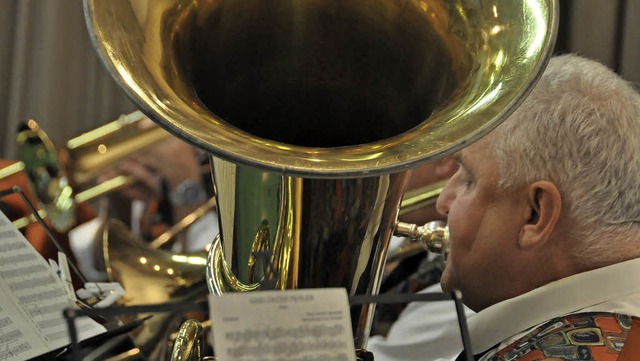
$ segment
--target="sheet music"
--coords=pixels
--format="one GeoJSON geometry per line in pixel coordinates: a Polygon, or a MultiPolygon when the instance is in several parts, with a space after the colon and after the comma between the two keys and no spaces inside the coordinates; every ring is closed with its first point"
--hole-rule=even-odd
{"type": "MultiPolygon", "coordinates": [[[[56,278],[45,260],[13,225],[1,211],[0,213],[0,360],[22,360],[37,356],[65,346],[70,343],[67,326],[62,314],[63,309],[75,306],[67,296],[61,282],[56,278]]],[[[83,317],[76,320],[80,340],[85,339],[106,331],[104,327],[88,318],[83,317]]]]}
{"type": "Polygon", "coordinates": [[[355,353],[348,298],[345,289],[331,288],[329,289],[314,289],[275,291],[263,291],[239,293],[229,293],[222,296],[210,296],[210,303],[212,323],[216,325],[213,334],[215,354],[220,360],[231,361],[355,361],[355,353]]]}

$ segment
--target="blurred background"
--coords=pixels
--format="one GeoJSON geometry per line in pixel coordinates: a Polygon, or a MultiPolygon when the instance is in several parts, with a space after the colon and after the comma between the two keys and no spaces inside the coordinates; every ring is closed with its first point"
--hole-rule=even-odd
{"type": "MultiPolygon", "coordinates": [[[[15,131],[19,123],[34,118],[45,129],[55,144],[62,144],[67,140],[115,119],[120,115],[136,109],[115,84],[100,63],[94,51],[85,26],[81,0],[62,0],[52,1],[30,0],[1,0],[0,5],[0,105],[0,155],[6,159],[15,159],[15,131]]],[[[560,0],[561,10],[561,19],[556,52],[576,52],[599,60],[614,69],[632,82],[640,83],[640,47],[636,46],[640,35],[640,23],[633,20],[640,17],[640,1],[622,0],[560,0]]]]}

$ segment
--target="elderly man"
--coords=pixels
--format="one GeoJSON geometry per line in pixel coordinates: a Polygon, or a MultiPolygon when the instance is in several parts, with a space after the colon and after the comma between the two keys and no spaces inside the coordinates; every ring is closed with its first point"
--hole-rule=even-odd
{"type": "Polygon", "coordinates": [[[441,280],[444,291],[461,289],[465,304],[478,313],[469,319],[473,350],[479,360],[640,360],[640,205],[640,95],[628,84],[602,65],[574,55],[565,55],[552,59],[536,87],[519,108],[491,133],[457,154],[459,168],[447,184],[437,203],[438,210],[447,216],[451,239],[451,252],[441,280]]]}

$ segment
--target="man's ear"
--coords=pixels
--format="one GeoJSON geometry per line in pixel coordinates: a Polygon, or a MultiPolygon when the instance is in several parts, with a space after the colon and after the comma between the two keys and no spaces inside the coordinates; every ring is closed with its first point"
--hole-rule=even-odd
{"type": "Polygon", "coordinates": [[[526,223],[523,228],[522,234],[519,244],[521,248],[533,248],[544,244],[549,238],[556,226],[561,214],[562,202],[560,191],[554,183],[547,181],[538,181],[529,185],[527,189],[527,200],[528,212],[526,223]]]}

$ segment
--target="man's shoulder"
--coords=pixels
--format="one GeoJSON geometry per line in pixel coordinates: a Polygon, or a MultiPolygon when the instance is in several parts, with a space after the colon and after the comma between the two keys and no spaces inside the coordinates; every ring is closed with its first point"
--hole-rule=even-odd
{"type": "Polygon", "coordinates": [[[560,360],[624,361],[640,359],[640,318],[626,315],[604,312],[589,312],[572,314],[552,319],[540,325],[516,341],[494,353],[490,353],[481,360],[493,361],[514,360],[523,361],[546,360],[544,359],[560,360]]]}

